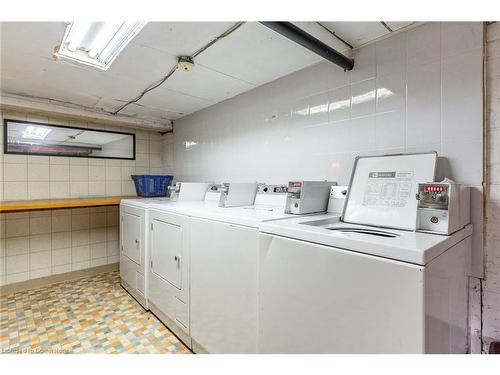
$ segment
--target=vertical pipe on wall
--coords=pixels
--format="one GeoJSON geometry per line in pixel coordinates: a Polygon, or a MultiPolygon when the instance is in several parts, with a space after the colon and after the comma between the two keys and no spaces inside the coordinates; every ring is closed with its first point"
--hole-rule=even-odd
{"type": "MultiPolygon", "coordinates": [[[[483,179],[482,183],[483,191],[483,229],[482,227],[483,245],[481,249],[483,254],[482,258],[483,262],[482,267],[482,274],[484,279],[486,266],[485,257],[486,259],[485,249],[487,230],[487,199],[489,187],[488,186],[488,170],[487,166],[488,160],[488,126],[487,119],[488,115],[487,110],[487,71],[486,67],[487,61],[487,22],[483,22],[483,52],[482,75],[483,105],[483,179]]],[[[480,289],[479,291],[480,317],[480,326],[478,334],[482,350],[484,353],[483,326],[483,279],[480,279],[479,285],[480,289]]]]}

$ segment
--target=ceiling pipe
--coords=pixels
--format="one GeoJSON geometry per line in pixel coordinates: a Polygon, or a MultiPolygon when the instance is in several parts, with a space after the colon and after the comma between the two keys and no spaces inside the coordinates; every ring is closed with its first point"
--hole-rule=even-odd
{"type": "Polygon", "coordinates": [[[56,118],[89,122],[108,125],[141,129],[163,131],[167,131],[171,130],[171,121],[165,123],[143,119],[122,115],[112,115],[106,112],[82,106],[44,98],[30,97],[12,94],[0,93],[0,110],[7,112],[10,111],[27,113],[56,118]]]}
{"type": "Polygon", "coordinates": [[[260,23],[309,50],[348,71],[352,70],[354,65],[354,60],[347,57],[311,35],[301,29],[290,22],[260,22],[260,23]]]}

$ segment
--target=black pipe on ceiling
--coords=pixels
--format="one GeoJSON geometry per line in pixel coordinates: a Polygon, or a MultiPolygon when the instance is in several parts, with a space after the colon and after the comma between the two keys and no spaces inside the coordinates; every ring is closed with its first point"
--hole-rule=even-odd
{"type": "Polygon", "coordinates": [[[347,57],[301,29],[290,22],[259,22],[262,24],[309,50],[317,54],[347,71],[352,70],[354,65],[354,60],[347,57]]]}

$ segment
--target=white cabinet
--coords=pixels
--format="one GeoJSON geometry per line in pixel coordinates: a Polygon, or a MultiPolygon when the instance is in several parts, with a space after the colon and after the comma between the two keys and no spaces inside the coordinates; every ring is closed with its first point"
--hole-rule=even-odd
{"type": "Polygon", "coordinates": [[[146,250],[147,246],[146,241],[146,231],[147,209],[123,204],[120,207],[120,276],[122,285],[144,308],[148,309],[147,301],[146,282],[146,250]]]}
{"type": "Polygon", "coordinates": [[[189,305],[190,301],[189,290],[189,226],[188,217],[154,209],[150,209],[149,213],[150,247],[150,260],[148,284],[149,302],[150,309],[178,336],[183,340],[186,345],[191,346],[190,337],[189,305]]]}
{"type": "Polygon", "coordinates": [[[191,271],[191,334],[195,351],[199,350],[196,346],[201,346],[202,351],[213,353],[255,353],[257,349],[258,300],[257,296],[258,280],[258,233],[257,229],[208,220],[191,218],[190,223],[191,271]]]}

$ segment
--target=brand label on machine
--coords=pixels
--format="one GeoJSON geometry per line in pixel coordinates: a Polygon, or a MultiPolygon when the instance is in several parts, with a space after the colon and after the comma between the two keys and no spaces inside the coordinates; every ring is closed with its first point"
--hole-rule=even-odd
{"type": "Polygon", "coordinates": [[[373,171],[369,173],[363,201],[363,206],[405,207],[410,199],[411,193],[413,172],[381,171],[373,171]]]}

